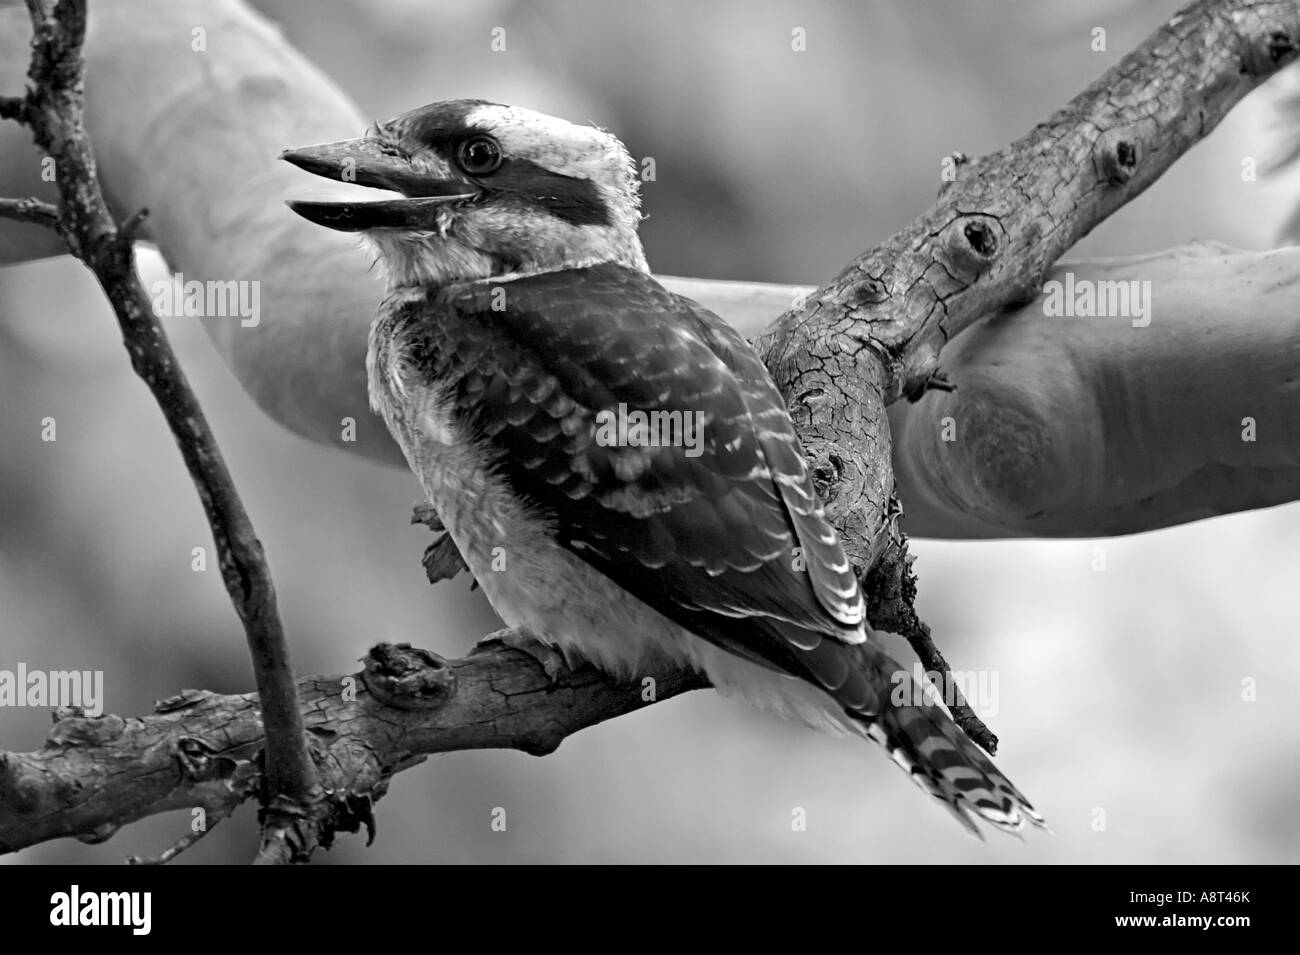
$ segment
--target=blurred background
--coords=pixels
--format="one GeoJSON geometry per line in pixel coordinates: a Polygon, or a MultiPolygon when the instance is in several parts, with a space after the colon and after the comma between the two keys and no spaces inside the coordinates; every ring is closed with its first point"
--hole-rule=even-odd
{"type": "MultiPolygon", "coordinates": [[[[1296,718],[1300,506],[1292,505],[1124,539],[1068,542],[915,543],[921,611],[955,668],[997,672],[999,695],[987,721],[1003,740],[998,763],[1048,818],[1056,835],[971,840],[877,751],[803,730],[707,693],[694,693],[577,734],[546,759],[493,751],[443,755],[399,776],[379,807],[376,845],[348,836],[318,862],[1293,862],[1300,858],[1300,723],[1296,718]],[[506,832],[490,828],[494,807],[507,809],[506,832]],[[806,809],[807,831],[791,829],[794,809],[806,809]],[[1243,701],[1245,679],[1257,681],[1257,700],[1243,701]]],[[[940,158],[956,149],[977,156],[1016,138],[1097,77],[1180,6],[1169,0],[952,0],[844,2],[426,2],[422,0],[266,0],[253,4],[377,119],[435,100],[475,95],[609,127],[658,169],[645,191],[644,238],[652,268],[666,274],[816,284],[914,218],[935,196],[940,158]],[[505,27],[506,53],[490,51],[492,28],[505,27]],[[805,28],[808,53],[791,52],[793,28],[805,28]],[[1106,29],[1106,50],[1093,50],[1094,27],[1106,29]]],[[[107,712],[138,715],[183,686],[242,693],[253,685],[243,642],[216,570],[191,571],[191,549],[211,544],[192,486],[150,396],[130,370],[112,317],[88,271],[65,257],[0,270],[0,667],[104,669],[107,712]],[[57,418],[58,442],[41,442],[38,421],[57,418]]],[[[428,531],[406,523],[418,490],[411,476],[295,438],[254,408],[192,320],[167,327],[209,416],[268,552],[300,673],[345,673],[374,641],[410,641],[455,657],[497,623],[466,577],[428,588],[418,562],[428,531]]],[[[1153,188],[1084,240],[1074,257],[1138,254],[1205,237],[1256,250],[1271,246],[1297,201],[1294,175],[1242,182],[1242,158],[1276,155],[1282,136],[1276,102],[1287,77],[1246,101],[1153,188]]],[[[0,862],[112,861],[158,851],[188,831],[188,813],[146,819],[96,848],[64,840],[0,862]]],[[[253,808],[249,807],[181,858],[182,862],[247,862],[257,845],[253,808]]],[[[48,710],[0,709],[0,750],[38,749],[48,728],[48,710]]],[[[140,260],[149,282],[167,272],[155,253],[140,260]]]]}

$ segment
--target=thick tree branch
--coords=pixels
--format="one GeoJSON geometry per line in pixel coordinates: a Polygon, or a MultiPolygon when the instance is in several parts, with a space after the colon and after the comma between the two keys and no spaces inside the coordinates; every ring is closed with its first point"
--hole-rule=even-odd
{"type": "Polygon", "coordinates": [[[1296,57],[1300,47],[1300,4],[1293,0],[1199,0],[1184,9],[1070,103],[1018,141],[990,156],[954,165],[956,180],[945,183],[935,204],[895,237],[866,253],[756,339],[800,426],[806,450],[817,460],[827,478],[828,509],[864,567],[875,563],[894,488],[885,405],[902,394],[919,398],[937,369],[942,344],[982,318],[1039,296],[1048,270],[1076,241],[1154,182],[1179,156],[1210,132],[1243,96],[1296,57]]]}
{"type": "MultiPolygon", "coordinates": [[[[619,684],[588,668],[563,674],[554,684],[532,657],[497,643],[485,643],[463,660],[446,661],[426,651],[383,645],[372,650],[362,673],[347,677],[314,677],[299,681],[298,690],[321,785],[327,793],[323,844],[329,845],[330,833],[374,826],[371,806],[385,793],[392,774],[419,764],[429,754],[472,749],[509,748],[540,756],[554,751],[564,738],[583,728],[706,685],[701,677],[672,672],[631,685],[619,684]]],[[[44,748],[34,753],[0,754],[0,854],[64,836],[101,843],[123,826],[147,816],[176,809],[205,808],[211,825],[255,793],[264,738],[257,697],[189,691],[159,703],[154,714],[141,718],[66,716],[54,726],[44,748]]]]}
{"type": "MultiPolygon", "coordinates": [[[[1040,302],[988,318],[944,348],[943,366],[958,390],[888,407],[896,482],[907,511],[902,524],[912,535],[955,538],[1094,537],[1133,533],[1237,511],[1300,500],[1300,401],[1295,400],[1296,369],[1300,367],[1300,309],[1296,308],[1300,247],[1255,253],[1211,242],[1128,259],[1060,262],[1048,273],[1048,281],[1091,283],[1150,281],[1153,292],[1152,322],[1136,329],[1129,318],[1046,318],[1040,302]]],[[[684,294],[714,303],[742,333],[758,332],[771,314],[812,289],[679,280],[668,280],[684,294]]]]}
{"type": "MultiPolygon", "coordinates": [[[[84,65],[81,56],[86,14],[84,0],[28,0],[35,37],[24,107],[6,110],[28,125],[37,144],[53,159],[58,173],[58,230],[71,252],[95,274],[116,314],[133,367],[151,390],[174,436],[199,495],[215,541],[223,580],[244,627],[268,731],[264,799],[268,809],[268,843],[293,839],[307,842],[307,855],[314,837],[297,823],[316,794],[314,770],[307,750],[285,634],[277,610],[275,593],[264,554],[205,417],[137,277],[132,248],[142,212],[119,229],[104,201],[83,119],[84,65]]],[[[12,205],[32,211],[29,199],[12,205]]],[[[48,218],[48,210],[36,208],[36,218],[48,218]]]]}
{"type": "Polygon", "coordinates": [[[855,368],[865,345],[888,369],[886,397],[919,396],[937,367],[941,347],[981,318],[1040,295],[1046,274],[1056,260],[1099,224],[1154,183],[1179,157],[1213,130],[1236,103],[1300,54],[1300,5],[1292,0],[1200,0],[1193,2],[1057,113],[1002,150],[982,158],[953,157],[953,180],[942,182],[937,203],[888,241],[864,254],[811,296],[803,307],[791,309],[758,338],[776,369],[798,364],[809,352],[845,355],[855,368]]]}

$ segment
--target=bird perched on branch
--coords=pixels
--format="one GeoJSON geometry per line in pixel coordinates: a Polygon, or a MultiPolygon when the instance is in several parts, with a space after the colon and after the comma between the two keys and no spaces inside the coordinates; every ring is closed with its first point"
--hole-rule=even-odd
{"type": "Polygon", "coordinates": [[[975,816],[1009,832],[1043,819],[936,703],[914,704],[910,675],[882,649],[867,623],[861,589],[835,531],[825,517],[787,409],[762,361],[738,333],[697,303],[666,291],[649,273],[639,238],[639,180],[624,144],[608,133],[516,107],[464,99],[425,106],[373,127],[364,138],[291,150],[283,158],[317,175],[400,193],[395,199],[289,203],[295,211],[316,224],[364,235],[386,271],[388,290],[371,328],[367,363],[372,407],[381,415],[496,613],[524,640],[589,662],[617,678],[635,679],[669,665],[702,671],[719,690],[827,730],[871,739],[975,833],[975,816]]]}

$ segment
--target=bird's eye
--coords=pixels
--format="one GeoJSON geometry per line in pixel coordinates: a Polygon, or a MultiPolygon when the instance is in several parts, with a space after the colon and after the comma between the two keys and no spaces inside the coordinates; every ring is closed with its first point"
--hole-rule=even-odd
{"type": "Polygon", "coordinates": [[[466,174],[473,176],[485,176],[495,171],[501,166],[503,159],[499,145],[493,138],[486,136],[476,136],[460,142],[457,151],[457,163],[466,174]]]}

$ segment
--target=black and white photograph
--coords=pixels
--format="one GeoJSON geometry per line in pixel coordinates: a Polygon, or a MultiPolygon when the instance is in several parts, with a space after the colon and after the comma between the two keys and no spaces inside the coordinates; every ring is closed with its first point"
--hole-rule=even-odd
{"type": "Polygon", "coordinates": [[[0,0],[0,872],[52,885],[25,921],[150,934],[149,892],[111,894],[164,865],[760,865],[1206,867],[1174,878],[1135,879],[1069,903],[1115,935],[1152,926],[1234,933],[1258,925],[1249,882],[1213,869],[1300,862],[1300,139],[1300,0],[0,0]]]}

